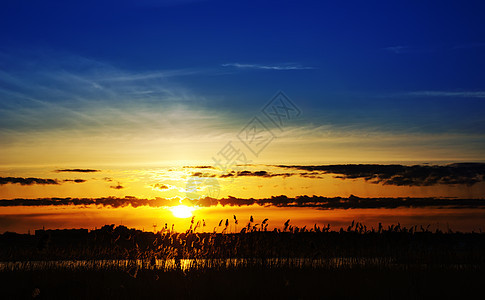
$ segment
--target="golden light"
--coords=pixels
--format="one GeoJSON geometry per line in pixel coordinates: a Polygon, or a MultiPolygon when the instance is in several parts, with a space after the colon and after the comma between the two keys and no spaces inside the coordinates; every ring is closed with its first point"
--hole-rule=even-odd
{"type": "Polygon", "coordinates": [[[187,218],[192,217],[192,213],[195,209],[194,207],[190,207],[185,205],[177,205],[179,206],[171,207],[170,209],[174,217],[181,218],[187,218]]]}

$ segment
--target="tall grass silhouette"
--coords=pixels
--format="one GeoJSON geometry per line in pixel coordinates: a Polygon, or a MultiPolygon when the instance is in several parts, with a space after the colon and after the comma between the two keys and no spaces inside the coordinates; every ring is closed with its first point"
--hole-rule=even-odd
{"type": "Polygon", "coordinates": [[[25,282],[29,282],[28,298],[48,294],[48,298],[64,299],[67,293],[78,293],[66,298],[87,299],[109,297],[130,299],[141,295],[148,298],[162,294],[174,298],[193,298],[215,295],[237,298],[255,297],[314,298],[323,295],[368,298],[406,298],[425,295],[433,297],[461,296],[476,289],[484,279],[485,253],[485,234],[478,232],[431,231],[429,226],[415,226],[407,228],[399,224],[370,228],[355,220],[348,226],[333,230],[329,224],[325,226],[297,227],[287,220],[281,228],[269,229],[269,220],[265,218],[259,222],[252,217],[245,223],[234,215],[233,222],[222,218],[217,226],[208,231],[204,220],[191,219],[189,229],[184,232],[177,232],[166,223],[158,232],[144,232],[122,226],[106,225],[96,230],[38,230],[34,236],[5,233],[0,236],[0,279],[9,287],[7,297],[17,298],[25,282]],[[71,281],[89,285],[82,289],[72,285],[71,281]],[[361,292],[348,291],[349,281],[361,292]],[[175,287],[185,292],[181,294],[171,290],[175,287]],[[235,232],[240,222],[246,224],[235,232]],[[325,283],[325,293],[319,287],[325,283]],[[435,290],[444,284],[446,288],[435,290]],[[407,292],[400,292],[405,287],[407,292]]]}

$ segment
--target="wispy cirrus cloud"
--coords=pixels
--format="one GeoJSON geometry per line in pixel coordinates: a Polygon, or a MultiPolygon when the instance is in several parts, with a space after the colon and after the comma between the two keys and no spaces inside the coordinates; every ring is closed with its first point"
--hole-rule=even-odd
{"type": "Polygon", "coordinates": [[[469,43],[465,43],[447,46],[437,46],[427,45],[423,46],[409,45],[396,45],[383,48],[383,50],[396,54],[420,53],[429,53],[441,51],[460,50],[472,49],[477,48],[481,48],[485,47],[485,42],[471,42],[469,43]]]}
{"type": "Polygon", "coordinates": [[[32,164],[51,161],[56,157],[56,165],[60,161],[75,163],[91,160],[92,152],[85,150],[95,145],[100,151],[104,151],[111,161],[120,160],[111,155],[111,149],[116,146],[136,152],[143,148],[152,151],[150,155],[137,156],[130,153],[130,157],[144,157],[148,160],[155,160],[162,156],[176,156],[166,146],[168,142],[175,147],[184,147],[195,140],[225,140],[228,134],[233,132],[232,128],[240,125],[237,115],[212,109],[209,100],[204,96],[194,92],[176,79],[181,76],[187,76],[205,70],[169,70],[137,71],[123,69],[104,62],[68,54],[50,52],[46,54],[16,52],[10,51],[3,59],[0,55],[0,97],[2,101],[0,112],[0,138],[2,142],[2,153],[0,161],[11,164],[32,164]],[[37,144],[35,151],[25,145],[37,144]],[[59,153],[54,154],[50,149],[56,149],[59,153]],[[160,148],[168,149],[162,154],[160,148]]]}
{"type": "Polygon", "coordinates": [[[10,132],[72,131],[90,133],[114,133],[125,134],[136,131],[138,136],[140,128],[156,128],[160,134],[166,136],[168,132],[161,132],[169,128],[177,130],[177,135],[192,132],[182,127],[201,128],[203,124],[210,127],[221,120],[222,116],[213,111],[209,112],[198,104],[206,101],[205,97],[196,94],[183,86],[168,79],[176,77],[193,75],[208,71],[181,69],[135,72],[118,68],[112,65],[83,57],[52,53],[40,57],[36,57],[36,69],[31,71],[31,56],[8,54],[9,61],[5,63],[7,67],[0,71],[0,96],[4,104],[0,112],[0,134],[10,132]]]}
{"type": "Polygon", "coordinates": [[[415,91],[407,93],[409,95],[414,96],[435,97],[448,97],[469,98],[485,98],[485,91],[442,91],[430,90],[427,90],[423,91],[415,91]]]}
{"type": "Polygon", "coordinates": [[[130,5],[136,6],[161,7],[167,7],[183,5],[188,5],[194,3],[209,1],[210,0],[143,0],[132,3],[130,2],[129,1],[130,5]]]}
{"type": "Polygon", "coordinates": [[[396,46],[391,46],[383,48],[383,50],[396,54],[419,53],[430,53],[435,51],[437,50],[432,47],[426,46],[419,46],[399,45],[394,45],[396,46]]]}
{"type": "Polygon", "coordinates": [[[199,74],[206,73],[206,71],[191,69],[181,69],[177,70],[173,70],[159,71],[140,73],[135,73],[131,74],[127,73],[118,75],[114,74],[110,77],[100,77],[98,80],[101,82],[117,82],[115,81],[121,82],[146,80],[157,79],[164,79],[174,77],[186,76],[195,75],[199,74]]]}
{"type": "Polygon", "coordinates": [[[485,42],[475,42],[471,43],[466,43],[457,45],[452,48],[455,50],[461,49],[465,49],[480,48],[485,47],[485,42]]]}
{"type": "Polygon", "coordinates": [[[284,70],[307,70],[316,69],[315,67],[305,66],[303,66],[299,64],[292,64],[290,63],[284,64],[267,65],[259,64],[237,63],[226,63],[221,65],[224,67],[231,67],[240,69],[244,69],[275,70],[279,70],[277,71],[284,70]]]}

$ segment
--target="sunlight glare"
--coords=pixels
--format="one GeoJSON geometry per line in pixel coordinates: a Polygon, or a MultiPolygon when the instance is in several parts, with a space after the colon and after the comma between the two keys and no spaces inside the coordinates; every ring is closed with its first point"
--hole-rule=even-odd
{"type": "Polygon", "coordinates": [[[170,208],[171,211],[174,217],[181,218],[187,218],[192,217],[192,211],[196,210],[195,209],[194,207],[190,207],[185,205],[180,205],[170,208]]]}

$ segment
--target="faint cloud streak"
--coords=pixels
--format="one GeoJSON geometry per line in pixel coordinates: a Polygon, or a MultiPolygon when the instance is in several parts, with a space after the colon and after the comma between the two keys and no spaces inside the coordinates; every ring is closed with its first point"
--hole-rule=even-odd
{"type": "Polygon", "coordinates": [[[270,65],[252,64],[234,63],[226,63],[221,65],[224,67],[232,67],[240,69],[249,69],[270,70],[306,70],[315,69],[314,67],[300,66],[302,65],[296,64],[292,64],[270,65]]]}
{"type": "Polygon", "coordinates": [[[428,91],[419,91],[409,92],[408,95],[414,96],[435,97],[449,97],[470,98],[485,98],[485,91],[434,91],[430,90],[428,91]]]}

